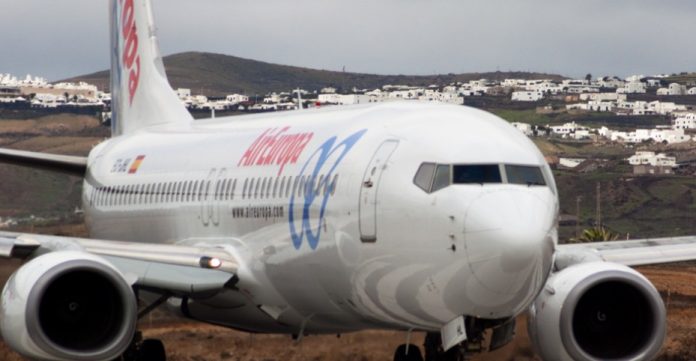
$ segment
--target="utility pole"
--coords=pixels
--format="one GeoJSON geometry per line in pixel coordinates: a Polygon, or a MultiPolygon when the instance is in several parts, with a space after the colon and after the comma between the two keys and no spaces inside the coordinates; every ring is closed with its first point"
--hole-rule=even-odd
{"type": "Polygon", "coordinates": [[[596,187],[596,226],[598,229],[602,227],[601,216],[601,187],[600,182],[597,182],[596,187]]]}

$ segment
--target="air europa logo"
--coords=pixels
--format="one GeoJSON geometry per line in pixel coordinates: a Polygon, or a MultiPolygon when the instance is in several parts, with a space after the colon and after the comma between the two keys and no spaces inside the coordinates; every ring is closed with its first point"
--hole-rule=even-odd
{"type": "Polygon", "coordinates": [[[244,153],[237,166],[249,167],[247,166],[259,166],[276,165],[280,167],[277,175],[281,175],[286,164],[295,164],[306,146],[312,139],[314,133],[288,133],[289,127],[275,128],[268,129],[261,134],[244,153]]]}
{"type": "Polygon", "coordinates": [[[306,176],[308,180],[302,193],[304,197],[297,203],[295,191],[291,197],[288,211],[290,232],[293,244],[296,249],[300,248],[305,237],[309,246],[313,250],[317,248],[319,241],[326,208],[331,192],[320,192],[327,188],[332,180],[336,170],[344,158],[367,131],[366,128],[351,135],[339,142],[336,136],[332,137],[322,144],[316,151],[312,153],[300,172],[300,177],[306,176]],[[301,219],[296,219],[296,212],[301,214],[301,219]],[[323,179],[320,174],[324,175],[323,179]]]}
{"type": "Polygon", "coordinates": [[[139,83],[140,71],[140,57],[138,53],[138,38],[135,20],[134,0],[118,0],[122,7],[121,18],[121,31],[123,40],[122,57],[122,64],[128,73],[128,83],[129,103],[131,105],[139,83]]]}

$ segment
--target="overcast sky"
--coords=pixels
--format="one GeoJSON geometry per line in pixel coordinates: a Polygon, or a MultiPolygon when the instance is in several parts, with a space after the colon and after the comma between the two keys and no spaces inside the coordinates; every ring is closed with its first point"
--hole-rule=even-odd
{"type": "MultiPolygon", "coordinates": [[[[684,0],[407,0],[152,0],[163,54],[191,51],[216,52],[275,63],[333,70],[386,74],[425,74],[517,70],[556,73],[570,76],[651,74],[696,71],[696,1],[684,0]]],[[[107,0],[0,0],[0,73],[43,75],[53,81],[108,68],[108,41],[107,0]]]]}

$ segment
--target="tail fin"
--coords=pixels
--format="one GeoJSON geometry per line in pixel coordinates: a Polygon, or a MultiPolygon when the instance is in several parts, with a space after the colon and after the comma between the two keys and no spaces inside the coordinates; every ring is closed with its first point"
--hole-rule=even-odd
{"type": "Polygon", "coordinates": [[[164,123],[177,124],[189,124],[193,119],[172,89],[167,79],[155,31],[150,0],[110,0],[111,48],[112,136],[131,133],[145,127],[164,123]]]}

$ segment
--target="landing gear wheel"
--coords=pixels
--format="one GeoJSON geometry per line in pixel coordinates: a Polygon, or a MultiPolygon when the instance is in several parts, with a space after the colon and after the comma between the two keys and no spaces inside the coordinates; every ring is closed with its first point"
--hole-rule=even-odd
{"type": "Polygon", "coordinates": [[[161,340],[155,339],[142,339],[142,333],[137,331],[128,349],[120,357],[112,361],[166,361],[166,354],[164,346],[161,340]]]}
{"type": "Polygon", "coordinates": [[[402,344],[396,349],[393,360],[396,361],[424,361],[420,350],[418,346],[411,344],[402,344]]]}
{"type": "Polygon", "coordinates": [[[454,346],[446,352],[442,349],[440,333],[427,333],[424,344],[425,354],[425,361],[462,361],[466,360],[464,349],[461,345],[454,346]]]}
{"type": "Polygon", "coordinates": [[[166,361],[166,354],[164,346],[161,340],[155,339],[145,339],[139,347],[138,358],[141,361],[166,361]]]}

